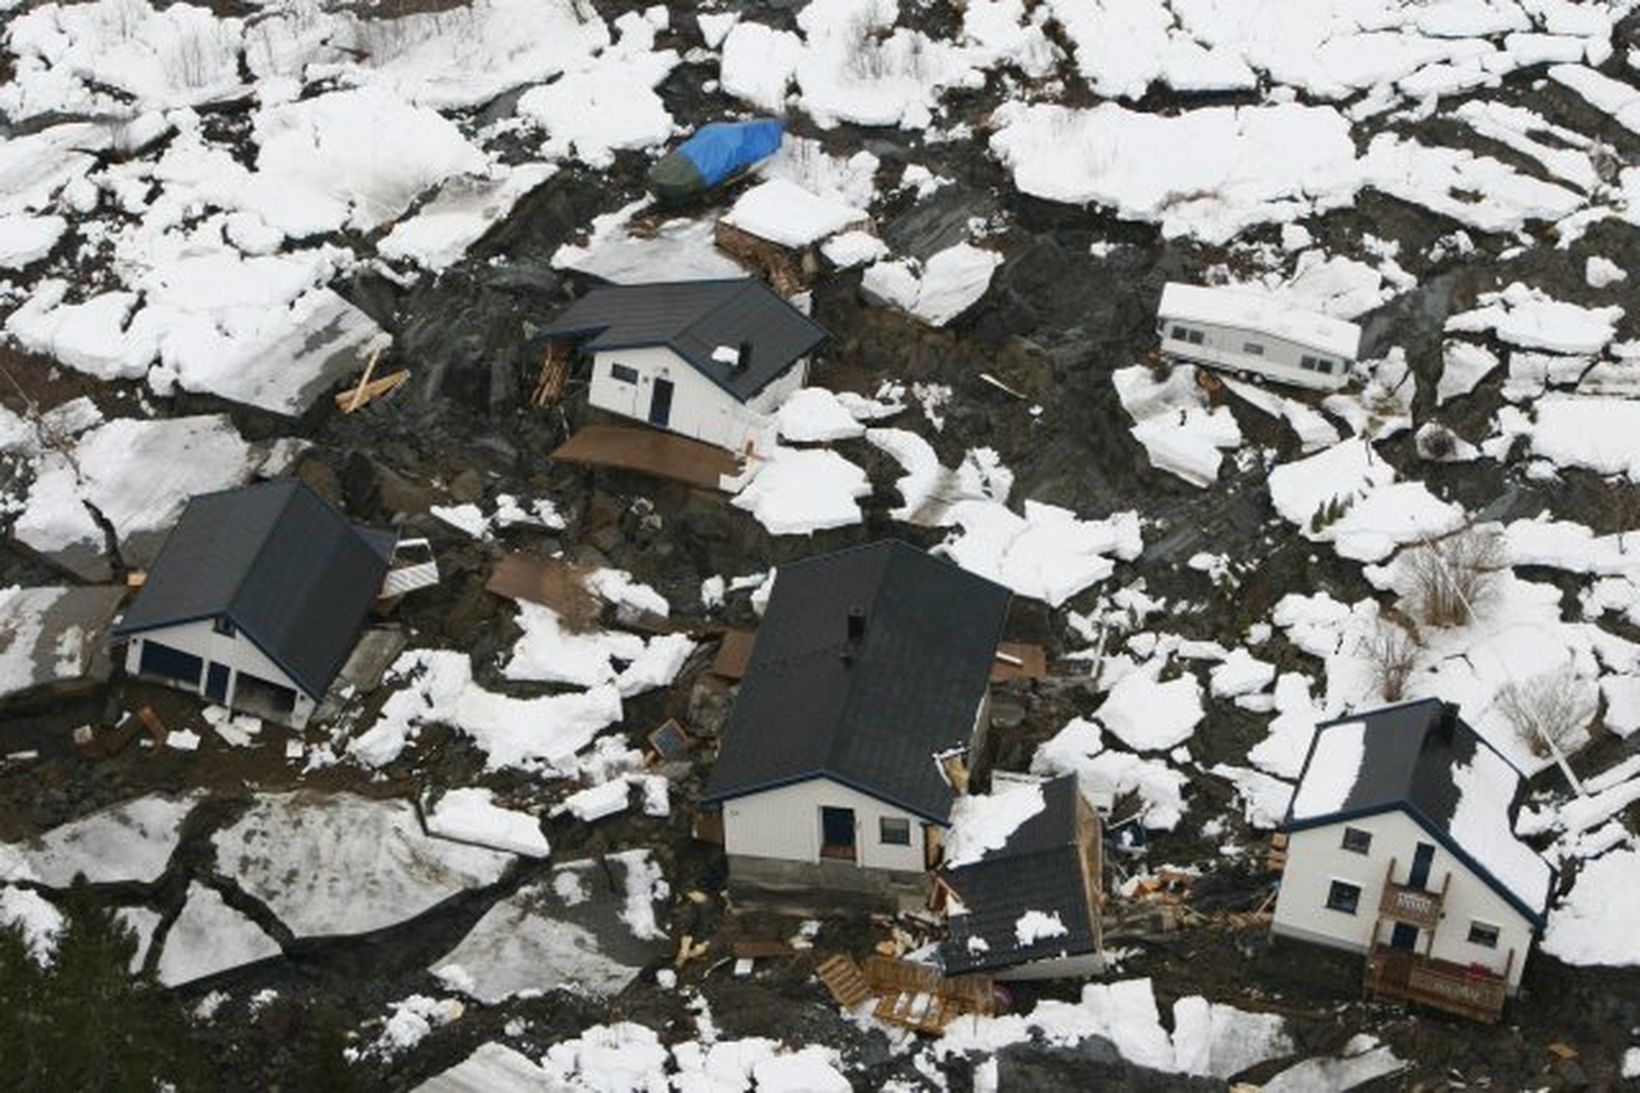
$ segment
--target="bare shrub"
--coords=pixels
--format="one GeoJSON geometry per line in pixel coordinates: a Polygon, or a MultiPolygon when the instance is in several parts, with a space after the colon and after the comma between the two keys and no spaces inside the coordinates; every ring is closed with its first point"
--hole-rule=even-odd
{"type": "Polygon", "coordinates": [[[1545,757],[1551,754],[1550,741],[1563,753],[1572,750],[1595,713],[1595,703],[1589,691],[1567,666],[1538,675],[1522,683],[1511,682],[1498,692],[1494,702],[1520,738],[1536,756],[1545,757]]]}
{"type": "Polygon", "coordinates": [[[1496,574],[1505,564],[1502,544],[1498,534],[1471,528],[1412,549],[1404,557],[1412,578],[1410,598],[1414,614],[1424,623],[1436,626],[1457,626],[1467,621],[1470,609],[1478,610],[1489,597],[1496,574]]]}
{"type": "Polygon", "coordinates": [[[1414,635],[1403,626],[1392,622],[1381,622],[1375,634],[1365,641],[1364,654],[1370,662],[1373,682],[1385,699],[1391,703],[1402,699],[1416,661],[1419,645],[1414,635]]]}

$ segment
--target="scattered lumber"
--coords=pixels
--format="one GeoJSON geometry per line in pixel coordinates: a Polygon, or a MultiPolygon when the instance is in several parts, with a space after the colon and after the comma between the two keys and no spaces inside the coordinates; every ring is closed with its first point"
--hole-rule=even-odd
{"type": "Polygon", "coordinates": [[[570,346],[563,342],[551,342],[531,394],[531,404],[537,407],[544,407],[555,403],[561,396],[567,384],[569,369],[570,346]]]}
{"type": "Polygon", "coordinates": [[[848,955],[835,954],[824,959],[816,968],[816,973],[837,1003],[850,1011],[872,998],[873,993],[859,965],[848,955]]]}
{"type": "Polygon", "coordinates": [[[410,373],[406,368],[367,382],[362,381],[358,387],[340,392],[334,396],[337,407],[343,414],[350,414],[373,401],[391,393],[396,390],[408,380],[410,373]]]}

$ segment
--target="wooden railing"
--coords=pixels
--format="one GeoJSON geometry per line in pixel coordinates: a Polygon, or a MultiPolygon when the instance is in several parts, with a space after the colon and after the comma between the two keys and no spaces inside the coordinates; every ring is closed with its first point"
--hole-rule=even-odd
{"type": "Polygon", "coordinates": [[[1379,909],[1380,915],[1433,931],[1441,919],[1445,896],[1451,881],[1451,873],[1447,873],[1439,892],[1431,892],[1424,889],[1395,883],[1392,879],[1396,861],[1392,858],[1388,864],[1379,909]]]}
{"type": "Polygon", "coordinates": [[[1379,945],[1369,954],[1366,975],[1366,988],[1370,995],[1419,1003],[1485,1023],[1496,1022],[1507,999],[1507,978],[1515,955],[1511,949],[1502,975],[1483,968],[1462,965],[1379,945]]]}

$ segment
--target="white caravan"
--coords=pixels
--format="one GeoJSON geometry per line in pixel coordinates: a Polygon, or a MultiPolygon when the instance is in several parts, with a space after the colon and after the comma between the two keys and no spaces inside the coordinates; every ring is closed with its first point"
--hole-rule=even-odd
{"type": "Polygon", "coordinates": [[[1292,307],[1275,298],[1245,289],[1200,286],[1169,282],[1164,288],[1158,310],[1157,330],[1164,356],[1239,374],[1258,375],[1274,381],[1320,390],[1336,390],[1344,384],[1360,347],[1361,329],[1356,324],[1292,307]]]}

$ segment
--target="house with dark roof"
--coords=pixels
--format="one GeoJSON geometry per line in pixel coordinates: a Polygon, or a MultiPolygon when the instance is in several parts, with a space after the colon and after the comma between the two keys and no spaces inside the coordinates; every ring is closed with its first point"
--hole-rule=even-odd
{"type": "Polygon", "coordinates": [[[1007,589],[901,542],[882,542],[780,566],[702,803],[720,812],[732,887],[806,902],[853,902],[860,905],[920,904],[927,894],[927,870],[936,864],[970,754],[979,750],[988,716],[989,680],[1011,596],[1007,589]]]}
{"type": "Polygon", "coordinates": [[[1516,992],[1533,940],[1541,932],[1557,878],[1552,867],[1516,834],[1515,823],[1526,781],[1510,761],[1461,719],[1456,706],[1428,698],[1355,715],[1318,726],[1285,821],[1286,862],[1272,923],[1273,933],[1365,953],[1369,993],[1431,1005],[1480,1020],[1495,1020],[1507,996],[1516,992]]]}
{"type": "Polygon", "coordinates": [[[983,973],[1000,980],[1082,977],[1102,973],[1106,968],[1101,943],[1102,853],[1099,817],[1079,791],[1077,776],[1069,775],[1041,784],[992,791],[1032,795],[1040,806],[1007,835],[1001,846],[985,846],[970,860],[959,860],[957,840],[950,845],[952,856],[937,875],[935,898],[946,914],[948,936],[939,949],[942,968],[947,976],[983,973]]]}
{"type": "Polygon", "coordinates": [[[758,435],[764,418],[806,381],[808,355],[826,338],[826,332],[759,279],[740,279],[599,286],[577,300],[536,336],[555,347],[568,346],[590,360],[589,405],[737,452],[758,435]]]}
{"type": "Polygon", "coordinates": [[[114,639],[126,641],[126,672],[196,693],[211,701],[296,727],[306,724],[349,656],[384,583],[396,536],[359,528],[300,480],[289,478],[193,497],[169,534],[134,601],[113,629],[114,639]]]}

